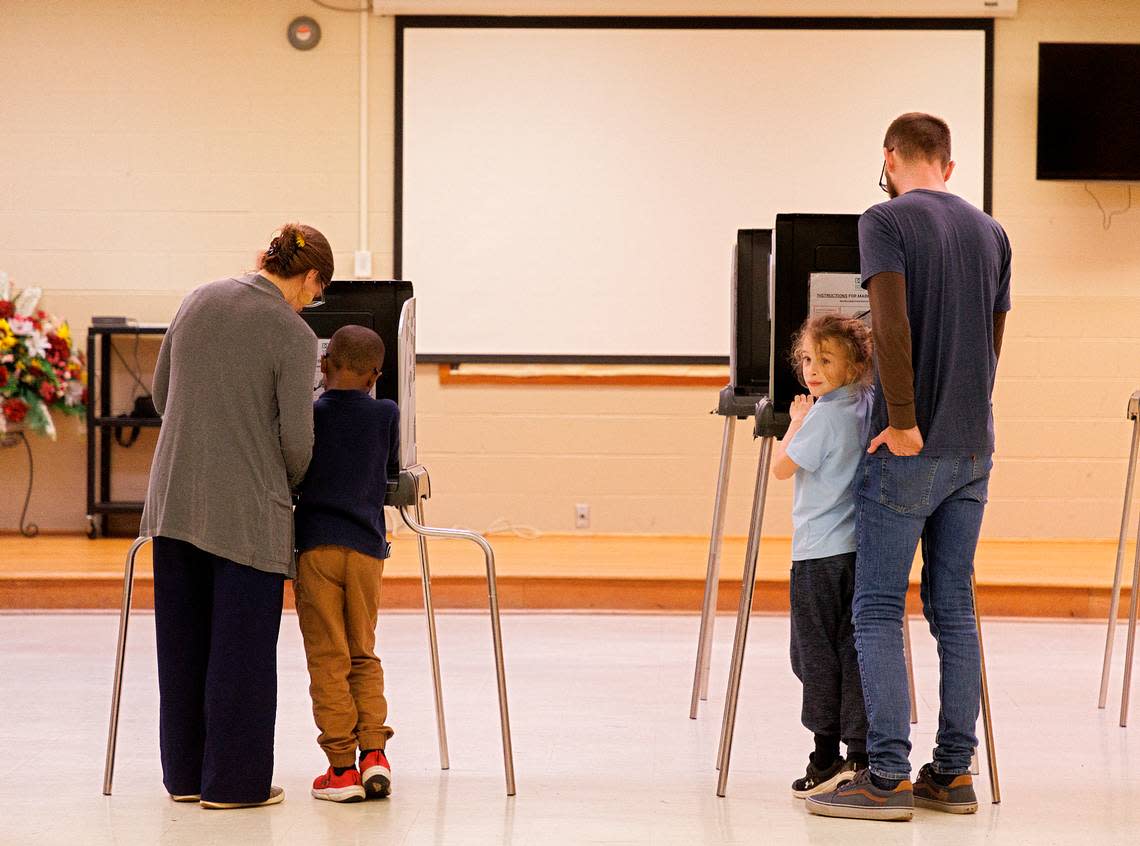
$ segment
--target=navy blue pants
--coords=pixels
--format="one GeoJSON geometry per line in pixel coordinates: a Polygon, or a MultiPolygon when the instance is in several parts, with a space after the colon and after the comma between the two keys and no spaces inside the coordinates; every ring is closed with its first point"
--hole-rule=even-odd
{"type": "Polygon", "coordinates": [[[284,577],[260,571],[208,553],[184,541],[157,536],[153,544],[155,613],[160,701],[160,746],[164,786],[173,795],[201,794],[204,800],[219,802],[261,802],[269,797],[274,758],[273,749],[277,697],[276,650],[282,610],[284,577]]]}

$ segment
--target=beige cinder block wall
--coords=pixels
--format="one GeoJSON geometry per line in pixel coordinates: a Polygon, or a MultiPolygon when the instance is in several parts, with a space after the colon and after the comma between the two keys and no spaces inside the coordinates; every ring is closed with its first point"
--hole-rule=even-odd
{"type": "MultiPolygon", "coordinates": [[[[0,124],[0,264],[19,282],[48,288],[45,304],[83,328],[93,313],[123,313],[145,320],[167,320],[183,294],[199,282],[246,268],[267,234],[284,219],[301,218],[323,227],[337,249],[338,271],[348,274],[356,238],[357,16],[270,2],[169,4],[93,2],[18,5],[0,35],[4,119],[0,124]],[[321,47],[304,55],[286,46],[283,27],[299,10],[315,15],[325,30],[321,47]]],[[[1015,300],[996,394],[999,452],[984,533],[991,537],[1112,537],[1117,531],[1129,432],[1123,414],[1125,400],[1140,384],[1140,206],[1103,229],[1100,212],[1081,184],[1035,181],[1036,50],[1038,41],[1140,41],[1140,0],[1072,4],[1058,0],[1021,0],[1018,17],[995,24],[994,212],[1009,232],[1015,251],[1015,300]]],[[[574,503],[590,503],[595,533],[706,534],[723,421],[708,415],[716,390],[708,388],[441,387],[434,367],[421,366],[418,376],[421,457],[433,473],[432,520],[483,529],[495,524],[572,532],[574,503]]],[[[392,21],[371,18],[370,244],[378,274],[391,267],[392,21]]],[[[56,443],[35,442],[38,480],[31,513],[44,528],[77,529],[83,527],[84,443],[72,427],[56,443]]],[[[738,434],[727,531],[745,533],[757,453],[742,424],[738,434]]],[[[0,451],[0,530],[14,527],[22,501],[23,453],[0,451]]],[[[789,534],[790,485],[772,483],[766,533],[789,534]]],[[[146,451],[124,455],[121,496],[143,487],[146,451]]],[[[1122,207],[1126,189],[1117,184],[1091,187],[1106,206],[1122,207]]]]}

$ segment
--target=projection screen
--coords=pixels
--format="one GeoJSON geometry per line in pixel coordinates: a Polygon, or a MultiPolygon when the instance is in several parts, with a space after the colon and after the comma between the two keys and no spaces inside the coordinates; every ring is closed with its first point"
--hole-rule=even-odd
{"type": "Polygon", "coordinates": [[[987,205],[987,42],[992,22],[874,23],[823,29],[826,24],[686,27],[683,22],[628,25],[492,25],[416,17],[397,21],[396,269],[415,285],[421,360],[574,360],[725,361],[729,347],[731,259],[736,229],[771,227],[780,212],[857,213],[886,198],[878,188],[883,132],[895,115],[915,109],[940,115],[951,124],[956,168],[949,187],[980,207],[987,205]]]}

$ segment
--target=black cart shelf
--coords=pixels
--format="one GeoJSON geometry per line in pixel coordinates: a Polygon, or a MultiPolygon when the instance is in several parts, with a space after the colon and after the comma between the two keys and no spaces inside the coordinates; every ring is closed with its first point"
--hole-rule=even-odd
{"type": "Polygon", "coordinates": [[[112,341],[115,336],[165,335],[167,325],[140,324],[138,325],[90,326],[87,335],[87,361],[90,380],[88,391],[87,417],[87,534],[90,539],[107,532],[107,516],[113,514],[142,514],[143,501],[111,500],[112,451],[113,433],[116,428],[131,427],[160,427],[162,418],[132,418],[128,421],[112,415],[112,341]]]}

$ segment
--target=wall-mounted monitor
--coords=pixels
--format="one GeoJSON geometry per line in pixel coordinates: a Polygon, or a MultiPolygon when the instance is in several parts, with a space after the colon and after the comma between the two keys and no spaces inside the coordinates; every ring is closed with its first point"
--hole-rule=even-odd
{"type": "Polygon", "coordinates": [[[1039,48],[1037,179],[1127,181],[1140,181],[1140,64],[1140,44],[1084,43],[1040,43],[1039,48]]]}

